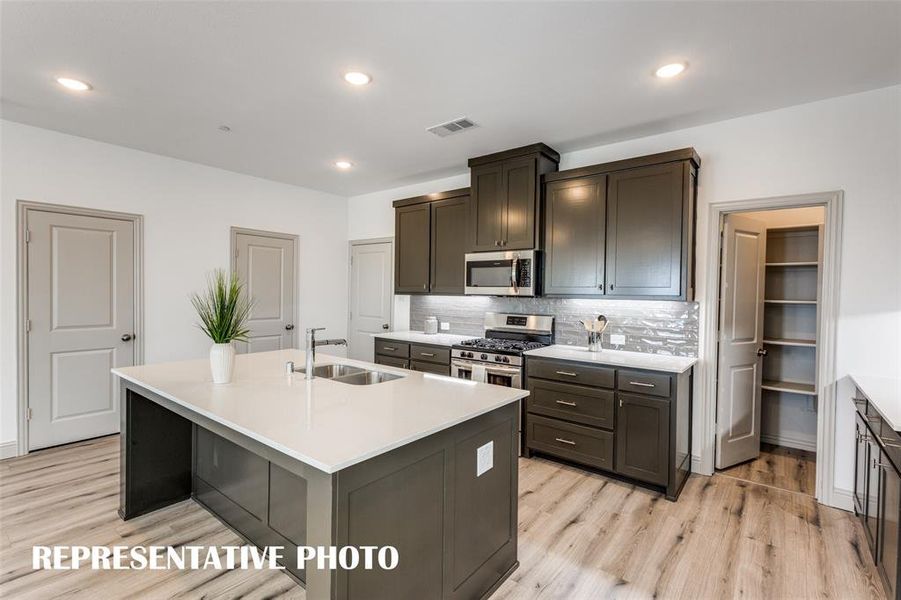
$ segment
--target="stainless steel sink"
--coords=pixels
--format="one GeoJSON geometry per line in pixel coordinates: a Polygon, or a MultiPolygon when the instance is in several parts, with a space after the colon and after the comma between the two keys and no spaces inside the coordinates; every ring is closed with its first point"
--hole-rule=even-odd
{"type": "Polygon", "coordinates": [[[404,376],[385,372],[375,371],[363,371],[357,373],[334,378],[333,381],[356,385],[370,385],[399,379],[404,376]]]}
{"type": "MultiPolygon", "coordinates": [[[[357,374],[366,372],[365,368],[342,364],[328,364],[314,367],[313,372],[314,377],[319,377],[329,379],[333,379],[349,375],[357,374]]],[[[299,373],[305,373],[305,369],[302,368],[295,371],[299,373]]]]}

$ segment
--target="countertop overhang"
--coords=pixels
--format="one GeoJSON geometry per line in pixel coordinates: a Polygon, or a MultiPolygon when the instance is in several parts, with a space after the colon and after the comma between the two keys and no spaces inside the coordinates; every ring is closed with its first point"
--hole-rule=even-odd
{"type": "Polygon", "coordinates": [[[676,373],[683,373],[697,363],[697,358],[653,354],[606,349],[598,352],[591,352],[584,346],[552,345],[545,347],[524,352],[527,357],[546,358],[620,367],[661,371],[676,373]]]}
{"type": "Polygon", "coordinates": [[[256,440],[295,459],[327,473],[333,473],[524,398],[527,391],[395,368],[317,353],[317,365],[336,363],[353,365],[403,375],[400,379],[365,386],[353,385],[321,378],[306,380],[301,373],[285,375],[285,363],[293,360],[298,367],[304,364],[305,352],[293,349],[237,356],[232,383],[212,384],[209,361],[205,359],[118,368],[111,371],[123,379],[256,440]]]}
{"type": "Polygon", "coordinates": [[[473,339],[478,336],[471,336],[446,333],[428,334],[418,331],[397,331],[391,332],[376,333],[372,334],[372,338],[390,339],[410,343],[436,345],[449,347],[460,343],[466,340],[473,339]]]}
{"type": "Polygon", "coordinates": [[[850,377],[856,386],[866,397],[892,429],[897,432],[901,432],[901,378],[851,374],[850,377]]]}

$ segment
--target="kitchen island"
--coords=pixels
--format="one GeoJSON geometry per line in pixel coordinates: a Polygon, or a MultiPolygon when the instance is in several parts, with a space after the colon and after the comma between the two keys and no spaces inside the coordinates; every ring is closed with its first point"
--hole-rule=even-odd
{"type": "Polygon", "coordinates": [[[127,520],[188,498],[195,499],[248,541],[259,546],[282,546],[286,570],[306,587],[308,598],[477,598],[489,595],[517,565],[517,444],[519,401],[529,392],[321,355],[316,364],[340,364],[388,374],[384,382],[356,385],[372,377],[305,379],[303,373],[286,374],[285,362],[304,363],[303,351],[287,350],[238,356],[231,384],[213,385],[206,359],[114,369],[120,379],[122,404],[120,499],[120,517],[127,520]],[[394,570],[324,570],[311,561],[305,570],[297,567],[296,546],[395,546],[400,559],[394,570]]]}

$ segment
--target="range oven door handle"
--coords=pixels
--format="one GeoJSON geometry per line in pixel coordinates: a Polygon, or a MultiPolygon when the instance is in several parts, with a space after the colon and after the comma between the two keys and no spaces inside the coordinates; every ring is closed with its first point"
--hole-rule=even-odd
{"type": "MultiPolygon", "coordinates": [[[[484,364],[487,372],[491,373],[507,375],[516,375],[520,373],[520,369],[517,367],[507,367],[491,364],[484,364]]],[[[474,364],[482,364],[461,360],[452,360],[452,366],[460,368],[471,369],[474,364]]]]}

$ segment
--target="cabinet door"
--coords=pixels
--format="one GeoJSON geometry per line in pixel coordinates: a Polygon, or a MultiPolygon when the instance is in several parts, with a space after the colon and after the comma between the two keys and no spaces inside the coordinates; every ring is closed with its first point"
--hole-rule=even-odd
{"type": "Polygon", "coordinates": [[[198,427],[196,438],[196,475],[225,496],[261,521],[267,522],[269,465],[265,459],[205,429],[198,427]]]}
{"type": "Polygon", "coordinates": [[[504,161],[503,166],[503,196],[505,205],[503,218],[504,232],[501,242],[502,249],[509,250],[531,249],[535,247],[535,226],[537,195],[536,190],[536,177],[537,167],[535,158],[521,158],[504,161]]]}
{"type": "Polygon", "coordinates": [[[855,513],[864,520],[866,517],[866,487],[868,478],[867,457],[867,441],[868,431],[861,415],[856,414],[855,437],[855,463],[854,492],[853,496],[855,513]]]}
{"type": "Polygon", "coordinates": [[[878,560],[877,553],[877,547],[879,527],[879,496],[881,487],[880,478],[881,471],[879,467],[880,448],[870,435],[867,444],[868,449],[867,478],[866,511],[865,509],[864,529],[872,555],[878,560]]]}
{"type": "Polygon", "coordinates": [[[881,451],[878,466],[880,470],[880,476],[882,489],[879,501],[879,527],[878,544],[879,548],[877,565],[889,587],[888,592],[888,598],[897,598],[897,588],[899,549],[899,517],[901,517],[901,477],[891,464],[885,453],[881,451]]]}
{"type": "Polygon", "coordinates": [[[650,483],[660,485],[668,485],[669,431],[669,400],[651,398],[618,392],[615,431],[616,444],[615,463],[617,473],[650,483]]]}
{"type": "Polygon", "coordinates": [[[430,293],[453,294],[463,294],[465,282],[465,267],[464,262],[467,243],[468,195],[434,202],[431,206],[431,274],[430,293]]]}
{"type": "Polygon", "coordinates": [[[686,167],[683,163],[670,163],[617,172],[609,175],[607,202],[606,278],[607,296],[679,297],[683,292],[681,286],[683,259],[683,174],[686,167]]]}
{"type": "Polygon", "coordinates": [[[480,251],[499,250],[504,232],[504,225],[505,201],[503,191],[503,166],[500,162],[474,167],[471,172],[471,198],[469,210],[469,247],[470,251],[480,251]]]}
{"type": "Polygon", "coordinates": [[[596,296],[604,293],[604,271],[606,204],[606,176],[600,175],[581,179],[551,182],[545,188],[545,246],[546,250],[545,275],[545,293],[572,296],[596,296]]]}
{"type": "Polygon", "coordinates": [[[395,293],[428,293],[430,274],[430,204],[424,203],[397,208],[395,215],[396,226],[395,239],[395,293]]]}

